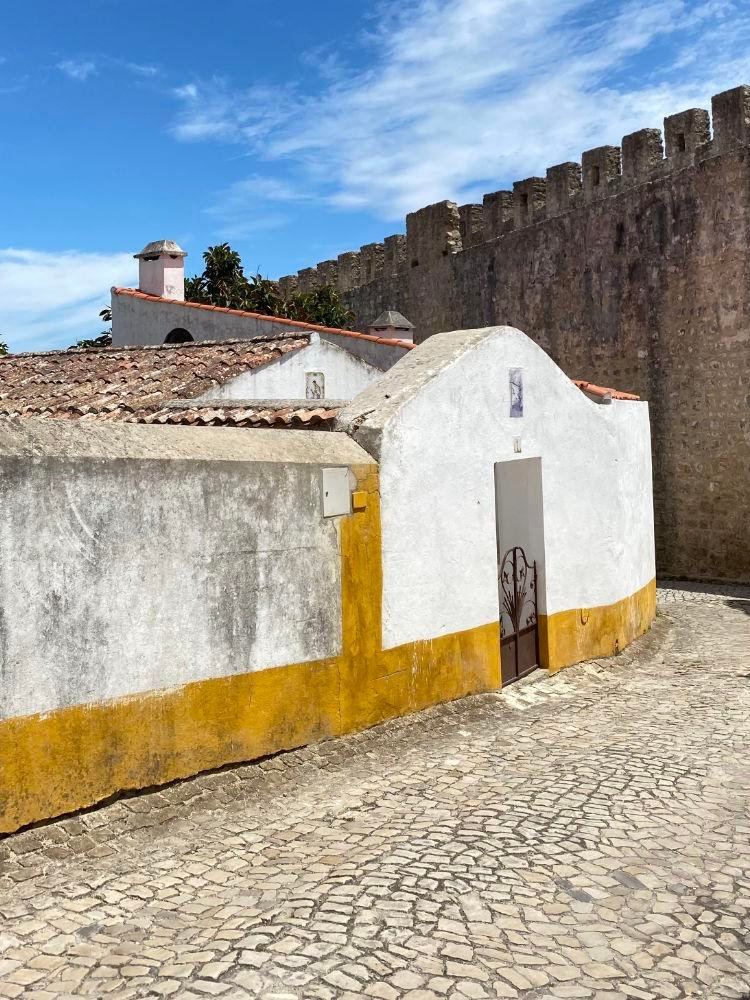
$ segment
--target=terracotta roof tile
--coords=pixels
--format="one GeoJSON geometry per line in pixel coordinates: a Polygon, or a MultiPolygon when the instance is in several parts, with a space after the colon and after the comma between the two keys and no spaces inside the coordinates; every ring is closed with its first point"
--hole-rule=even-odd
{"type": "Polygon", "coordinates": [[[9,355],[0,359],[0,414],[7,415],[97,419],[121,419],[130,414],[154,413],[170,400],[196,397],[240,374],[266,364],[283,355],[307,346],[310,339],[303,334],[292,332],[287,336],[249,340],[194,343],[140,347],[79,349],[9,355]]]}
{"type": "MultiPolygon", "coordinates": [[[[139,422],[244,427],[330,427],[343,403],[328,400],[314,406],[311,401],[217,401],[192,405],[188,402],[244,372],[261,366],[287,353],[307,346],[310,338],[291,330],[289,335],[250,340],[194,343],[140,347],[79,349],[0,356],[0,414],[86,420],[122,420],[139,422]]],[[[572,380],[582,391],[602,399],[637,400],[638,396],[579,380],[572,380]]]]}
{"type": "Polygon", "coordinates": [[[586,381],[582,380],[573,379],[574,384],[584,392],[603,398],[636,401],[640,400],[639,396],[634,394],[607,387],[602,387],[586,381]]]}
{"type": "Polygon", "coordinates": [[[275,427],[325,430],[332,429],[333,423],[344,403],[337,404],[322,402],[316,406],[310,401],[301,400],[297,401],[279,401],[278,407],[271,401],[259,401],[229,402],[217,401],[179,407],[171,406],[154,413],[129,415],[124,418],[126,422],[178,425],[270,428],[275,427]]]}

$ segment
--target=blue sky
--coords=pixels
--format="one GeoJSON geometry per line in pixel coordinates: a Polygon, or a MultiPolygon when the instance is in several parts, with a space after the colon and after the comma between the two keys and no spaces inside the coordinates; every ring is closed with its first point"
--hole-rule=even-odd
{"type": "Polygon", "coordinates": [[[187,272],[201,269],[200,253],[210,244],[227,240],[241,252],[246,267],[276,277],[404,229],[404,213],[446,197],[466,202],[525,177],[640,127],[659,126],[664,115],[693,106],[709,107],[711,94],[750,80],[750,5],[744,0],[608,0],[403,0],[399,4],[335,0],[221,0],[217,3],[30,0],[4,6],[0,53],[0,336],[15,350],[45,349],[99,333],[98,313],[112,284],[136,284],[134,253],[151,239],[176,238],[188,251],[187,272]]]}

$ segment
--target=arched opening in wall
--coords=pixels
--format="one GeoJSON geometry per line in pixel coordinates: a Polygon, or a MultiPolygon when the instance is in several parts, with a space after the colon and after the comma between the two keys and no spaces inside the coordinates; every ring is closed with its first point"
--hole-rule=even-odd
{"type": "Polygon", "coordinates": [[[188,330],[181,328],[174,328],[166,335],[164,342],[166,344],[177,344],[181,343],[192,342],[194,339],[188,330]]]}

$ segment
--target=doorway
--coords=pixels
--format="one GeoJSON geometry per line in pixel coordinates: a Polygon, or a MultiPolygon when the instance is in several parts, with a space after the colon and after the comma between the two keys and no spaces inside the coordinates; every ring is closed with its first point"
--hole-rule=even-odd
{"type": "Polygon", "coordinates": [[[539,614],[544,612],[544,544],[541,458],[531,458],[497,462],[494,467],[495,487],[498,586],[501,653],[501,676],[503,685],[509,684],[539,667],[539,614]]]}

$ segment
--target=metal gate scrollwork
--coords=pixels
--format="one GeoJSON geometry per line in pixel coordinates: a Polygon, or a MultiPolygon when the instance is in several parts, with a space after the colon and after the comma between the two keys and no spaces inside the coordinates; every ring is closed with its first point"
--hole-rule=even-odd
{"type": "Polygon", "coordinates": [[[502,683],[506,684],[523,676],[539,666],[537,606],[537,573],[536,562],[529,562],[523,549],[519,546],[514,546],[505,553],[499,567],[499,582],[501,602],[500,623],[502,683]]]}

